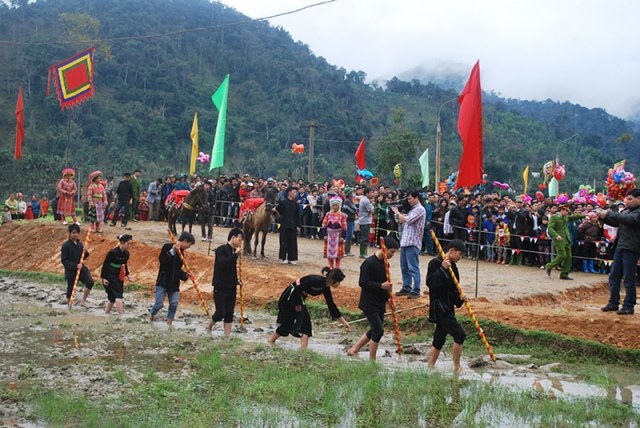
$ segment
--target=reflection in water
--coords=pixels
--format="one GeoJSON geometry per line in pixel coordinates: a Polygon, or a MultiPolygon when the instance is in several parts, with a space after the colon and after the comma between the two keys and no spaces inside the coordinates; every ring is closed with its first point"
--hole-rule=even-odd
{"type": "Polygon", "coordinates": [[[620,385],[607,389],[607,397],[613,399],[618,400],[626,404],[633,404],[633,393],[631,389],[620,385]]]}

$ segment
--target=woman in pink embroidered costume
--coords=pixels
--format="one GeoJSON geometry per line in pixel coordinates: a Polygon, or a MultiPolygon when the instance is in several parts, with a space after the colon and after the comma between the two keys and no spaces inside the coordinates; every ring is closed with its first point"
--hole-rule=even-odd
{"type": "Polygon", "coordinates": [[[59,196],[57,207],[57,212],[61,219],[63,225],[67,225],[66,216],[71,216],[74,223],[78,224],[75,208],[75,198],[78,189],[76,184],[73,180],[76,172],[71,168],[66,168],[62,171],[63,179],[58,182],[57,189],[59,196]]]}
{"type": "Polygon", "coordinates": [[[326,235],[324,239],[324,246],[323,257],[328,259],[329,268],[333,269],[335,263],[335,268],[340,269],[341,265],[341,260],[344,256],[344,238],[347,228],[347,215],[341,212],[342,199],[336,196],[330,199],[330,210],[325,216],[322,223],[322,227],[326,230],[326,235]]]}
{"type": "Polygon", "coordinates": [[[92,172],[88,175],[89,183],[87,193],[87,198],[89,206],[89,211],[87,218],[93,225],[93,227],[96,233],[102,233],[101,226],[104,222],[104,216],[108,201],[105,189],[102,183],[102,174],[100,170],[92,172]]]}

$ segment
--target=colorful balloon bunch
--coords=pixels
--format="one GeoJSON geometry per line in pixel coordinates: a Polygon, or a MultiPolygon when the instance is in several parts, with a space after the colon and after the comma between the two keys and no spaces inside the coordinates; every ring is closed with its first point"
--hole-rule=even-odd
{"type": "Polygon", "coordinates": [[[583,204],[588,203],[594,205],[599,205],[600,203],[597,196],[594,193],[594,189],[589,185],[581,185],[578,192],[573,195],[573,203],[581,203],[583,204]]]}
{"type": "Polygon", "coordinates": [[[197,158],[197,161],[202,164],[209,163],[210,161],[211,156],[203,152],[199,152],[199,154],[197,158]]]}
{"type": "Polygon", "coordinates": [[[636,188],[636,179],[633,173],[628,172],[621,168],[617,168],[616,170],[612,169],[608,169],[607,182],[607,193],[609,198],[613,200],[622,200],[632,189],[636,188]]]}
{"type": "Polygon", "coordinates": [[[555,203],[560,204],[565,204],[569,203],[570,200],[568,194],[566,193],[560,193],[555,199],[555,203]]]}

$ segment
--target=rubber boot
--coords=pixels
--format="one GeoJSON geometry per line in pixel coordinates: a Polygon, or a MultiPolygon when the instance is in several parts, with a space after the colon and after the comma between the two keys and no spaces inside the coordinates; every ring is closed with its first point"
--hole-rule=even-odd
{"type": "Polygon", "coordinates": [[[588,269],[590,273],[597,273],[597,272],[594,267],[595,260],[589,260],[588,263],[588,269]]]}
{"type": "Polygon", "coordinates": [[[515,265],[516,263],[516,256],[515,252],[511,254],[511,256],[509,264],[511,265],[515,265]]]}
{"type": "Polygon", "coordinates": [[[524,256],[522,253],[520,253],[517,258],[517,263],[519,266],[523,264],[523,260],[524,256]]]}
{"type": "Polygon", "coordinates": [[[349,255],[351,252],[351,242],[350,240],[346,240],[344,243],[344,249],[345,255],[349,255]]]}
{"type": "Polygon", "coordinates": [[[587,260],[583,260],[582,264],[583,266],[583,272],[588,273],[589,271],[588,265],[588,261],[587,260]]]}

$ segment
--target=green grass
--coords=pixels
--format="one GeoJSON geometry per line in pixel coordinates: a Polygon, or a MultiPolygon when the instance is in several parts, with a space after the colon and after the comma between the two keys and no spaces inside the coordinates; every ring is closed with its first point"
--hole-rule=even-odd
{"type": "MultiPolygon", "coordinates": [[[[630,406],[608,399],[577,400],[554,399],[534,391],[519,392],[483,382],[468,381],[421,370],[388,370],[375,363],[326,357],[310,352],[287,351],[279,348],[271,349],[259,345],[250,346],[241,342],[228,341],[197,354],[193,360],[194,372],[186,379],[164,378],[151,369],[146,372],[140,384],[135,384],[116,401],[106,398],[92,401],[63,391],[42,391],[33,396],[34,418],[55,426],[122,427],[187,426],[192,427],[225,426],[291,426],[294,422],[300,426],[406,427],[413,426],[451,426],[455,419],[457,426],[491,426],[502,420],[516,420],[526,425],[549,426],[608,426],[640,423],[640,416],[630,406]]],[[[116,372],[115,377],[121,383],[128,381],[124,373],[116,372]]]]}
{"type": "Polygon", "coordinates": [[[20,271],[12,270],[0,269],[0,276],[5,276],[23,279],[27,279],[48,284],[56,284],[65,283],[64,275],[60,274],[50,273],[46,272],[28,271],[20,271]]]}

